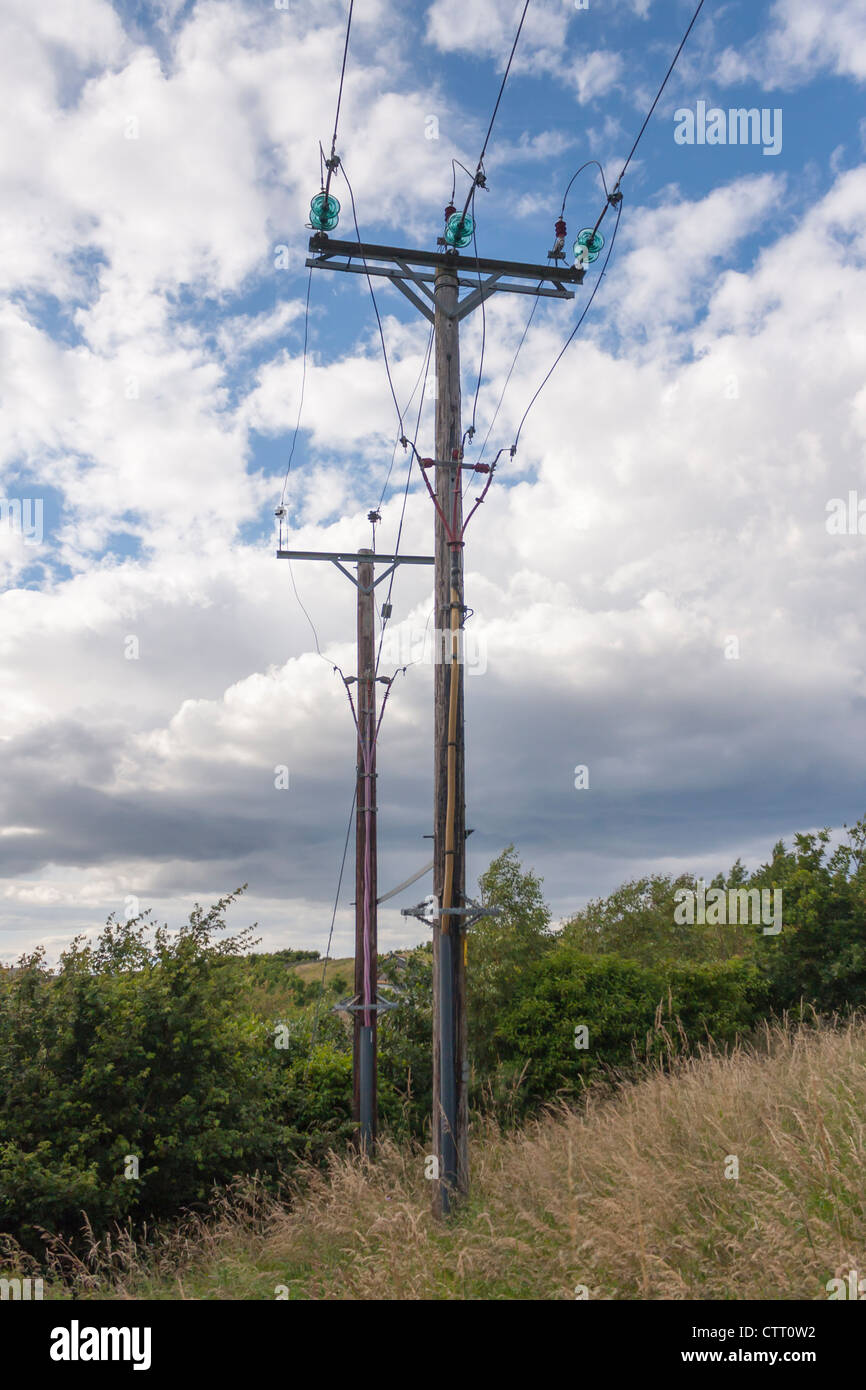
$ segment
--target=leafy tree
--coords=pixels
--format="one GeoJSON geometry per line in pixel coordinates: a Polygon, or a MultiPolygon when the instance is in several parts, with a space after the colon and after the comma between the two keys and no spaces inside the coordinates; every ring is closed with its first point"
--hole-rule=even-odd
{"type": "Polygon", "coordinates": [[[751,1029],[767,1007],[767,988],[756,965],[741,959],[715,963],[649,967],[612,955],[585,955],[562,942],[527,970],[500,1022],[497,1039],[502,1066],[524,1077],[524,1103],[538,1103],[556,1095],[576,1095],[588,1081],[612,1068],[629,1071],[649,1053],[653,1055],[712,1039],[720,1045],[751,1029]]]}
{"type": "Polygon", "coordinates": [[[470,1052],[475,1065],[483,1071],[494,1069],[497,1061],[496,1040],[498,1026],[521,972],[551,948],[554,938],[550,927],[551,913],[542,896],[542,880],[530,870],[524,871],[514,848],[511,844],[490,865],[478,882],[483,906],[498,909],[498,915],[483,918],[468,933],[467,991],[468,995],[467,1017],[470,1052]]]}
{"type": "MultiPolygon", "coordinates": [[[[696,892],[697,880],[690,876],[651,875],[625,884],[606,898],[593,901],[562,926],[562,939],[576,949],[591,954],[614,954],[650,965],[662,962],[726,960],[755,953],[757,932],[753,926],[736,924],[702,925],[676,922],[677,892],[684,889],[696,892]]],[[[719,873],[707,887],[740,888],[745,882],[745,871],[739,859],[726,877],[719,873]]]]}
{"type": "MultiPolygon", "coordinates": [[[[425,944],[393,961],[380,957],[380,976],[388,979],[396,986],[392,1001],[397,1006],[380,1014],[379,1039],[379,1102],[383,1119],[396,1135],[421,1137],[428,1127],[432,1106],[432,945],[425,944]]],[[[391,997],[386,989],[383,995],[391,997]]]]}
{"type": "Polygon", "coordinates": [[[83,1206],[96,1227],[125,1216],[162,1216],[207,1200],[212,1185],[256,1169],[275,1173],[287,1133],[279,1113],[278,1078],[262,1023],[244,1008],[241,981],[215,964],[248,949],[253,929],[217,942],[232,894],[205,911],[197,906],[176,935],[159,926],[150,941],[147,914],[120,924],[112,917],[95,944],[78,937],[63,954],[56,974],[48,972],[41,951],[21,959],[17,972],[4,972],[0,997],[0,1230],[33,1237],[39,1225],[69,1231],[80,1227],[83,1206]]]}
{"type": "Polygon", "coordinates": [[[795,1007],[802,999],[823,1011],[866,1007],[866,817],[850,828],[847,840],[828,853],[830,830],[795,835],[793,850],[788,851],[781,841],[775,845],[771,860],[752,875],[750,886],[782,890],[783,928],[777,936],[765,938],[765,966],[777,1007],[795,1007]]]}

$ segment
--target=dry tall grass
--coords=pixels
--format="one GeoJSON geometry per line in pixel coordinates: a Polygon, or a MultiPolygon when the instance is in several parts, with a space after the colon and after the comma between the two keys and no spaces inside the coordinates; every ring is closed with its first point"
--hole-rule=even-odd
{"type": "Polygon", "coordinates": [[[472,1147],[473,1196],[449,1225],[439,1225],[429,1215],[430,1185],[424,1178],[423,1154],[385,1143],[375,1164],[334,1159],[327,1173],[312,1172],[294,1206],[227,1207],[222,1216],[154,1249],[97,1259],[90,1286],[104,1286],[110,1265],[114,1297],[274,1298],[280,1285],[295,1299],[573,1299],[580,1284],[600,1299],[826,1299],[825,1282],[854,1268],[866,1273],[866,1023],[854,1022],[835,1029],[769,1028],[761,1046],[690,1058],[601,1100],[590,1098],[581,1112],[555,1111],[513,1135],[476,1125],[472,1147]],[[739,1162],[739,1179],[724,1176],[733,1155],[739,1162]]]}

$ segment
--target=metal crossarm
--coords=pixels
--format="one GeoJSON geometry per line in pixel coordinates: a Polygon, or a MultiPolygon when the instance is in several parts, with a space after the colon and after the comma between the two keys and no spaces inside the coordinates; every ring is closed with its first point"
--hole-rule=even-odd
{"type": "Polygon", "coordinates": [[[429,286],[435,282],[436,272],[446,268],[454,273],[459,287],[471,291],[452,309],[442,309],[448,317],[460,321],[496,292],[509,292],[564,299],[574,298],[574,292],[564,286],[583,284],[584,267],[496,261],[488,258],[462,256],[456,251],[431,252],[345,241],[333,241],[324,233],[318,233],[310,239],[309,250],[317,254],[306,260],[305,266],[387,278],[432,323],[434,319],[435,296],[429,286]]]}
{"type": "Polygon", "coordinates": [[[277,553],[277,559],[300,560],[322,560],[332,562],[356,587],[360,587],[358,579],[345,568],[345,564],[356,564],[373,561],[378,565],[384,563],[387,567],[373,582],[372,588],[376,587],[386,579],[399,564],[430,565],[434,564],[434,557],[399,555],[383,555],[361,554],[349,552],[311,552],[279,549],[277,553]]]}

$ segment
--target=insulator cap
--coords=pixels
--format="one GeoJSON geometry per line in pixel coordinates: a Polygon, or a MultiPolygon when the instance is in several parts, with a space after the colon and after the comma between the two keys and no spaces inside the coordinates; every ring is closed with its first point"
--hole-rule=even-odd
{"type": "Polygon", "coordinates": [[[453,203],[449,203],[444,212],[444,218],[447,224],[450,217],[456,213],[456,208],[453,203]]]}
{"type": "Polygon", "coordinates": [[[327,195],[320,193],[311,200],[310,211],[310,219],[312,226],[318,230],[327,232],[334,229],[338,223],[340,208],[340,202],[332,195],[327,195]]]}
{"type": "Polygon", "coordinates": [[[567,226],[565,221],[561,218],[555,222],[555,236],[558,238],[564,238],[567,233],[567,226]]]}
{"type": "Polygon", "coordinates": [[[463,214],[455,212],[448,217],[445,233],[445,240],[448,245],[457,248],[467,247],[472,240],[474,232],[474,219],[469,213],[463,214]]]}
{"type": "Polygon", "coordinates": [[[579,232],[574,244],[573,250],[575,261],[581,261],[594,262],[597,258],[605,243],[603,235],[591,228],[585,228],[579,232]]]}

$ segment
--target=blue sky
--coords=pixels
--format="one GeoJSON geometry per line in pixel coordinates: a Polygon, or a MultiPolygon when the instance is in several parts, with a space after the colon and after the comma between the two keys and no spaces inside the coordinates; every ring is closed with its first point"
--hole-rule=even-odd
{"type": "MultiPolygon", "coordinates": [[[[0,140],[5,235],[0,280],[2,497],[43,501],[41,540],[0,527],[3,806],[0,836],[0,957],[65,940],[142,905],[175,925],[192,905],[248,883],[236,920],[259,920],[265,944],[324,947],[352,790],[355,733],[333,662],[352,669],[353,591],[334,570],[296,564],[293,578],[315,627],[323,661],[272,540],[301,386],[309,201],[319,188],[318,141],[329,146],[347,9],[341,0],[120,3],[0,0],[0,63],[12,113],[0,140]],[[288,791],[273,786],[280,764],[291,768],[288,791]]],[[[618,242],[590,316],[533,411],[467,539],[467,599],[486,662],[467,676],[470,875],[512,840],[562,915],[635,874],[761,862],[777,838],[864,814],[863,536],[828,533],[827,504],[866,486],[866,215],[866,15],[857,0],[707,3],[627,173],[618,242]],[[677,113],[699,107],[780,112],[781,147],[676,143],[677,113]],[[589,790],[574,789],[575,765],[589,767],[589,790]]],[[[589,158],[614,181],[694,9],[691,0],[533,0],[486,159],[489,189],[475,196],[480,255],[544,262],[567,180],[589,158]]],[[[356,0],[338,142],[366,240],[435,248],[455,158],[474,168],[522,6],[509,0],[356,0]]],[[[364,278],[313,272],[304,409],[287,492],[287,537],[296,549],[357,548],[387,478],[398,427],[364,278]]],[[[432,668],[420,660],[395,687],[380,742],[381,883],[387,890],[429,858],[432,668]]],[[[465,424],[482,364],[477,426],[487,433],[531,305],[518,295],[488,301],[483,365],[479,313],[462,328],[465,424]]],[[[491,434],[491,449],[510,445],[523,411],[597,282],[598,261],[573,301],[538,307],[491,434]]],[[[399,402],[404,406],[423,370],[428,327],[394,290],[375,286],[399,402]]],[[[429,574],[404,568],[394,586],[394,642],[416,646],[429,618],[429,574]]],[[[589,168],[568,195],[568,244],[602,209],[600,182],[589,168]]],[[[413,474],[401,547],[424,554],[433,538],[430,505],[413,474]]],[[[406,463],[399,449],[384,497],[378,546],[390,550],[399,524],[406,463]]],[[[422,938],[398,914],[423,885],[382,912],[384,946],[422,938]]],[[[337,950],[351,941],[350,891],[337,912],[337,950]]],[[[432,373],[418,442],[432,453],[432,373]]],[[[354,234],[345,182],[339,236],[354,234]]]]}

